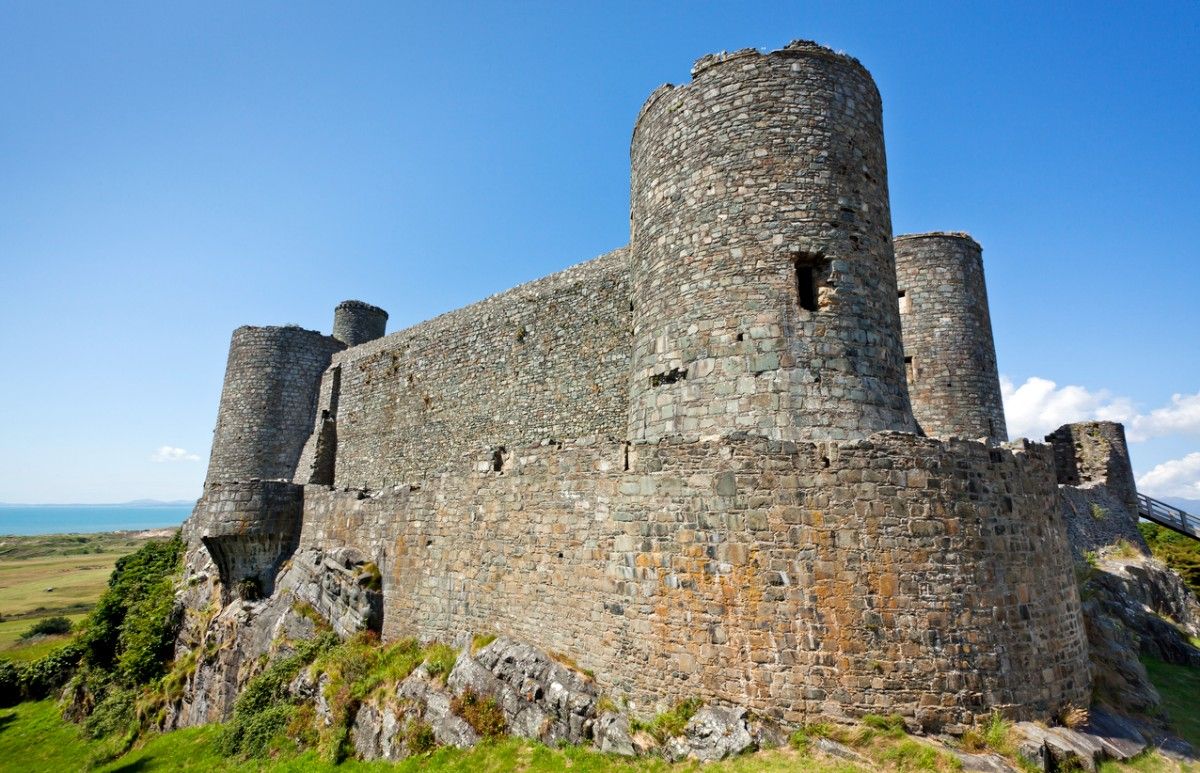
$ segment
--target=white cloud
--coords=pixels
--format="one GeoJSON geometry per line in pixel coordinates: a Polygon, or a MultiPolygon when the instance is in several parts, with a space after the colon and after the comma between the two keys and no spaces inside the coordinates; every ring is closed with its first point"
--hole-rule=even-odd
{"type": "Polygon", "coordinates": [[[1039,441],[1048,433],[1067,423],[1089,420],[1107,420],[1125,423],[1128,427],[1137,418],[1137,411],[1130,399],[1113,395],[1105,390],[1091,391],[1081,386],[1070,385],[1059,387],[1054,381],[1032,376],[1017,388],[1008,377],[1001,377],[1001,388],[1009,437],[1027,437],[1039,441]]]}
{"type": "Polygon", "coordinates": [[[195,461],[200,461],[199,455],[187,451],[186,449],[164,445],[160,447],[149,457],[150,461],[160,463],[164,462],[195,461]]]}
{"type": "Polygon", "coordinates": [[[1152,496],[1159,497],[1171,496],[1192,499],[1200,499],[1200,452],[1192,452],[1180,459],[1176,459],[1161,463],[1137,479],[1138,489],[1152,496]]]}
{"type": "Polygon", "coordinates": [[[1143,440],[1151,437],[1175,434],[1200,434],[1200,392],[1193,395],[1173,394],[1169,405],[1155,409],[1148,414],[1135,417],[1128,433],[1131,440],[1143,440]]]}

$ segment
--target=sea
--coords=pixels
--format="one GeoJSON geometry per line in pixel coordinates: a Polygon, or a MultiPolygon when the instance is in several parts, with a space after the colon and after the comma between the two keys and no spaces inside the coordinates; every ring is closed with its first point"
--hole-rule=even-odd
{"type": "Polygon", "coordinates": [[[192,505],[133,506],[125,505],[40,505],[36,506],[0,505],[0,535],[34,535],[68,533],[88,533],[178,527],[191,512],[192,505]]]}

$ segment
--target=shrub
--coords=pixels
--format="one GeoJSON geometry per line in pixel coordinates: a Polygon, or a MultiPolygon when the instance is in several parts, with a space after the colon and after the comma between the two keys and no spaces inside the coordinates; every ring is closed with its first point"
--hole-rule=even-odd
{"type": "Polygon", "coordinates": [[[425,668],[432,677],[447,677],[453,669],[457,659],[457,652],[450,646],[439,643],[435,643],[426,649],[425,668]]]}
{"type": "Polygon", "coordinates": [[[53,616],[55,617],[44,618],[36,622],[20,635],[20,640],[27,640],[37,636],[63,635],[71,632],[72,626],[71,621],[63,616],[53,616]]]}
{"type": "Polygon", "coordinates": [[[407,750],[410,755],[419,755],[433,750],[438,745],[432,728],[428,723],[414,719],[409,721],[405,728],[404,739],[407,750]]]}
{"type": "Polygon", "coordinates": [[[83,723],[83,731],[88,737],[96,739],[122,732],[128,732],[135,721],[135,707],[136,693],[132,690],[119,687],[115,687],[108,690],[83,723]]]}
{"type": "Polygon", "coordinates": [[[631,723],[631,730],[649,732],[660,744],[670,738],[681,735],[685,732],[687,723],[704,704],[703,700],[696,698],[690,698],[678,703],[668,711],[658,715],[647,724],[634,719],[631,723]]]}
{"type": "Polygon", "coordinates": [[[144,684],[162,674],[178,624],[178,615],[173,612],[173,579],[182,566],[183,542],[177,533],[169,542],[148,542],[134,553],[118,559],[106,590],[89,616],[82,624],[78,640],[83,648],[83,660],[88,665],[109,672],[119,671],[130,684],[144,684]]]}
{"type": "Polygon", "coordinates": [[[1138,527],[1155,557],[1177,572],[1184,580],[1193,593],[1200,597],[1200,543],[1186,536],[1152,523],[1139,523],[1138,527]]]}
{"type": "Polygon", "coordinates": [[[0,660],[0,706],[11,706],[21,701],[21,670],[8,660],[0,660]]]}
{"type": "Polygon", "coordinates": [[[225,756],[247,756],[266,753],[266,745],[258,742],[286,729],[291,722],[294,700],[287,688],[299,672],[319,655],[333,648],[339,642],[335,634],[325,633],[315,639],[300,643],[293,655],[276,660],[266,670],[250,680],[236,701],[232,718],[224,727],[218,741],[219,748],[225,756]]]}
{"type": "Polygon", "coordinates": [[[463,718],[479,735],[486,738],[503,735],[507,726],[503,712],[492,697],[482,697],[476,694],[473,690],[467,689],[460,696],[456,696],[451,699],[450,707],[452,712],[463,718]]]}
{"type": "Polygon", "coordinates": [[[70,679],[78,665],[83,654],[83,647],[77,642],[71,642],[49,653],[38,660],[27,664],[21,670],[20,678],[23,698],[36,700],[50,696],[52,692],[61,687],[70,679]]]}
{"type": "Polygon", "coordinates": [[[497,638],[495,634],[487,633],[475,635],[472,640],[471,649],[472,654],[482,649],[490,644],[497,638]]]}

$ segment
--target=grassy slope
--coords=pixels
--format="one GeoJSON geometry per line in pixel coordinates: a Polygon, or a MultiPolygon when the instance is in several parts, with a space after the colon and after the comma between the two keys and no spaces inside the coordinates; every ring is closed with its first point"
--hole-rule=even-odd
{"type": "Polygon", "coordinates": [[[1169,714],[1172,726],[1176,733],[1200,750],[1200,668],[1168,664],[1153,658],[1145,657],[1143,662],[1152,681],[1163,699],[1164,706],[1169,714]]]}
{"type": "Polygon", "coordinates": [[[102,534],[76,535],[7,536],[0,538],[0,614],[4,619],[0,624],[0,658],[15,660],[33,660],[62,642],[61,638],[43,639],[27,644],[19,642],[19,635],[40,619],[61,614],[75,622],[82,619],[103,591],[117,559],[134,551],[149,539],[140,532],[117,532],[102,534]]]}
{"type": "MultiPolygon", "coordinates": [[[[98,769],[104,771],[247,771],[268,769],[275,773],[310,771],[368,771],[385,770],[403,773],[482,773],[519,770],[540,773],[568,771],[572,773],[696,771],[702,767],[694,763],[671,765],[656,759],[631,761],[580,748],[553,749],[521,739],[506,739],[467,750],[441,749],[432,754],[395,763],[347,761],[336,766],[317,758],[312,752],[277,758],[273,762],[228,760],[218,755],[215,741],[220,730],[219,726],[186,729],[150,738],[145,745],[98,769]]],[[[0,710],[0,768],[6,771],[85,771],[101,745],[81,739],[75,727],[62,721],[53,701],[38,701],[0,710]]],[[[811,771],[815,773],[846,773],[863,770],[848,764],[805,757],[791,750],[775,750],[703,767],[705,773],[781,773],[785,771],[811,771]]]]}

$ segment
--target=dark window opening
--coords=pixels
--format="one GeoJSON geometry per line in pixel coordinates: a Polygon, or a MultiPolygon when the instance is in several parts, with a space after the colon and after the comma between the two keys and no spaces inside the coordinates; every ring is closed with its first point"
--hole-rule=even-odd
{"type": "Polygon", "coordinates": [[[813,267],[798,264],[796,268],[797,276],[797,287],[800,306],[807,311],[817,311],[817,298],[813,267]]]}
{"type": "Polygon", "coordinates": [[[909,383],[915,383],[915,368],[912,356],[905,356],[904,359],[906,379],[909,383]]]}
{"type": "Polygon", "coordinates": [[[898,297],[899,309],[901,314],[909,313],[911,309],[911,300],[907,295],[906,290],[898,290],[898,297]]]}
{"type": "Polygon", "coordinates": [[[739,332],[736,336],[736,341],[740,342],[744,341],[744,333],[739,332]]]}
{"type": "Polygon", "coordinates": [[[504,467],[504,460],[506,449],[503,445],[494,450],[492,457],[492,469],[496,472],[502,472],[504,467]]]}
{"type": "Polygon", "coordinates": [[[676,368],[664,373],[650,375],[650,387],[658,387],[667,384],[672,384],[687,378],[687,370],[676,368]]]}
{"type": "Polygon", "coordinates": [[[794,260],[794,265],[796,280],[797,300],[802,309],[814,312],[819,310],[820,290],[827,282],[828,262],[819,254],[800,253],[794,260]]]}

